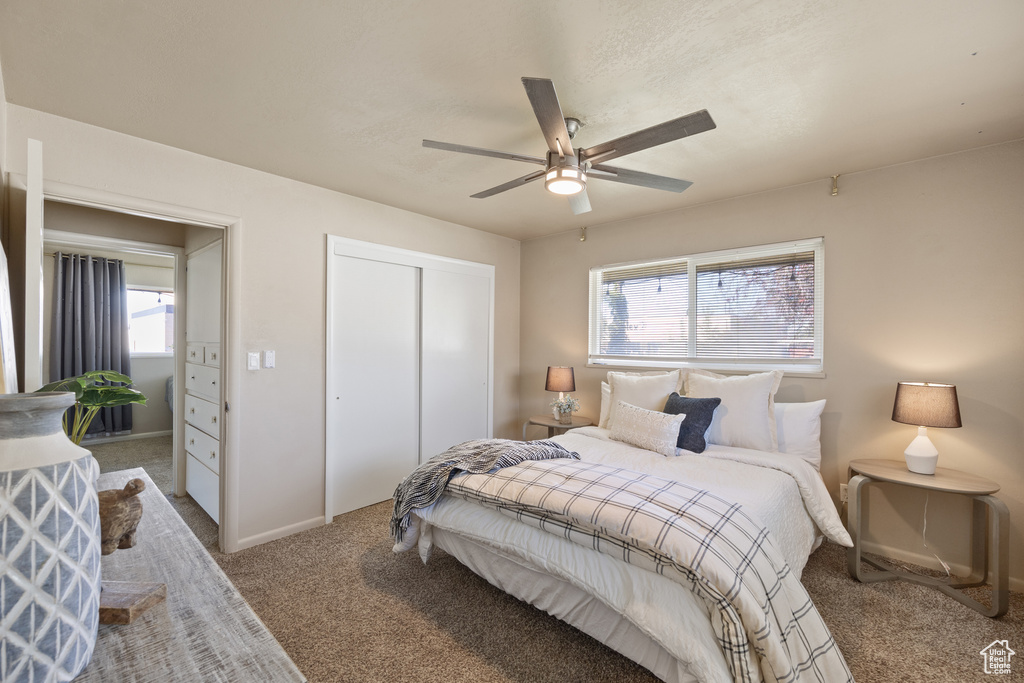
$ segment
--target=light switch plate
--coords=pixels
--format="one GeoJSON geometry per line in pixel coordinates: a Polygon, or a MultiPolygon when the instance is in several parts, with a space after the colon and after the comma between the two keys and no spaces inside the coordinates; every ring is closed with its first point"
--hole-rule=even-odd
{"type": "Polygon", "coordinates": [[[274,368],[276,360],[276,355],[274,350],[265,350],[263,353],[264,362],[263,360],[263,367],[267,369],[274,368]]]}
{"type": "Polygon", "coordinates": [[[247,352],[247,370],[260,370],[260,356],[259,352],[247,352]]]}

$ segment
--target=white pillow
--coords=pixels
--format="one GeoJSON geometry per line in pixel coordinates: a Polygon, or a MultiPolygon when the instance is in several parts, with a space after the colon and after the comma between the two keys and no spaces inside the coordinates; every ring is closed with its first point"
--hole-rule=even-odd
{"type": "Polygon", "coordinates": [[[599,421],[598,426],[602,428],[606,428],[611,406],[611,390],[610,385],[605,381],[601,381],[601,404],[599,421]]]}
{"type": "Polygon", "coordinates": [[[820,470],[821,451],[820,438],[821,425],[820,418],[827,400],[822,400],[800,403],[775,403],[775,410],[779,452],[796,455],[809,462],[816,470],[820,470]]]}
{"type": "Polygon", "coordinates": [[[649,410],[662,411],[671,393],[678,390],[682,378],[679,369],[674,371],[643,375],[631,373],[610,372],[607,377],[610,388],[610,402],[611,406],[605,427],[609,429],[613,428],[616,417],[618,403],[623,402],[649,410]]]}
{"type": "Polygon", "coordinates": [[[687,378],[687,396],[697,398],[719,397],[722,401],[715,413],[707,434],[709,443],[771,452],[778,450],[774,398],[782,379],[783,371],[772,371],[742,376],[717,376],[706,371],[691,371],[687,378]]]}
{"type": "MultiPolygon", "coordinates": [[[[606,381],[602,381],[601,386],[601,406],[598,426],[602,428],[610,428],[608,419],[613,403],[611,388],[609,383],[611,375],[618,375],[638,377],[639,376],[653,376],[666,374],[666,371],[628,372],[608,371],[606,381]]],[[[679,370],[680,376],[680,381],[675,391],[678,393],[683,393],[683,383],[685,379],[685,369],[679,370]]]]}
{"type": "Polygon", "coordinates": [[[641,408],[619,400],[615,407],[616,418],[611,428],[611,439],[668,456],[676,456],[676,445],[681,424],[685,418],[685,414],[671,415],[658,411],[641,408]]]}

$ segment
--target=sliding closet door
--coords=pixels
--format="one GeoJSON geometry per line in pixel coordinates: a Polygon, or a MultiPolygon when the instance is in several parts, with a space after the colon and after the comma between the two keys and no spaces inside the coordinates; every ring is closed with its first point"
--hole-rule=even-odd
{"type": "Polygon", "coordinates": [[[326,457],[335,459],[330,467],[335,514],[373,504],[390,497],[396,485],[417,465],[419,449],[419,268],[345,256],[334,256],[332,320],[331,369],[327,418],[330,425],[326,457]]]}
{"type": "Polygon", "coordinates": [[[491,280],[477,275],[424,268],[422,275],[422,323],[421,428],[420,462],[424,461],[453,445],[467,440],[487,438],[491,434],[489,398],[491,280]]]}
{"type": "Polygon", "coordinates": [[[325,515],[328,520],[341,513],[389,499],[399,483],[423,461],[459,442],[492,436],[493,266],[329,236],[327,272],[327,353],[325,486],[325,515]]]}

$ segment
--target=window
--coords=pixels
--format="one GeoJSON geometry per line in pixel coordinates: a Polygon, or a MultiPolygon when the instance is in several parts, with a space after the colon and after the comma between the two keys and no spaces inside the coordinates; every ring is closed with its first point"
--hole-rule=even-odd
{"type": "Polygon", "coordinates": [[[174,294],[170,292],[128,288],[127,293],[130,351],[133,355],[146,353],[167,354],[174,353],[174,294]]]}
{"type": "Polygon", "coordinates": [[[822,372],[823,306],[823,238],[702,254],[657,261],[596,267],[590,272],[590,322],[589,363],[605,365],[671,367],[697,366],[707,368],[747,370],[783,369],[789,372],[822,372]]]}

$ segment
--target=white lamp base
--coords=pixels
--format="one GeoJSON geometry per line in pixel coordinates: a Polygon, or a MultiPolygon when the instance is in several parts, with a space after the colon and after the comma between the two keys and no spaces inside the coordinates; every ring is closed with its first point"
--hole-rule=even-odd
{"type": "Polygon", "coordinates": [[[938,457],[938,451],[927,436],[927,427],[918,427],[918,436],[910,443],[905,452],[905,457],[908,469],[911,472],[929,475],[934,475],[936,469],[938,457]]]}

